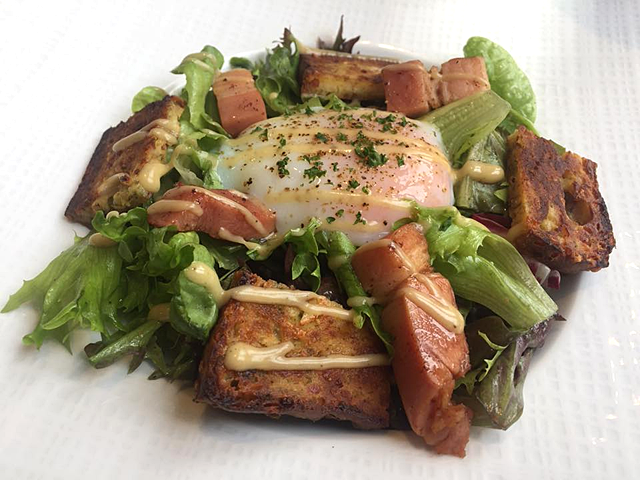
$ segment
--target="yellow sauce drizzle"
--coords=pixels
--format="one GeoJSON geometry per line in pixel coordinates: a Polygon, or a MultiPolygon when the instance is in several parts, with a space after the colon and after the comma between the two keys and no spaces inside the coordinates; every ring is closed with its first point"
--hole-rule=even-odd
{"type": "Polygon", "coordinates": [[[188,211],[197,216],[202,216],[204,212],[200,205],[194,202],[190,201],[181,200],[161,199],[147,208],[147,212],[149,215],[166,213],[171,212],[179,212],[188,211]]]}
{"type": "Polygon", "coordinates": [[[178,196],[182,193],[194,191],[208,196],[215,199],[219,202],[231,207],[242,213],[248,223],[262,236],[267,236],[269,232],[255,215],[245,207],[237,202],[214,192],[201,187],[191,186],[182,186],[170,190],[165,193],[164,198],[169,199],[173,197],[178,196]]]}
{"type": "Polygon", "coordinates": [[[361,368],[383,366],[389,365],[390,361],[389,357],[385,354],[339,355],[330,355],[322,357],[286,357],[286,354],[294,349],[293,342],[287,342],[271,347],[255,347],[243,342],[238,342],[229,346],[225,354],[224,364],[227,369],[235,371],[258,370],[270,371],[275,370],[323,370],[341,368],[361,368]]]}
{"type": "Polygon", "coordinates": [[[454,183],[461,181],[464,177],[469,176],[472,180],[487,184],[495,184],[505,179],[505,173],[503,168],[499,166],[475,161],[468,161],[459,169],[453,170],[454,183]]]}
{"type": "Polygon", "coordinates": [[[310,300],[327,301],[327,299],[313,292],[296,290],[272,288],[264,288],[252,286],[240,286],[228,290],[224,290],[215,271],[207,265],[201,262],[194,262],[184,270],[185,274],[190,281],[204,287],[213,297],[217,305],[222,307],[232,299],[242,302],[289,306],[298,308],[304,312],[313,315],[325,315],[345,320],[352,320],[354,316],[353,311],[338,307],[322,305],[317,303],[310,303],[310,300]]]}

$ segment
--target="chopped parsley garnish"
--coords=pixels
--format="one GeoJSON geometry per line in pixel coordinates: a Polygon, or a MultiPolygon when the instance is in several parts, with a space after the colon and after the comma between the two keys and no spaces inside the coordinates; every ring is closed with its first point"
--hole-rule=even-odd
{"type": "Polygon", "coordinates": [[[321,141],[321,142],[326,143],[329,141],[328,137],[324,134],[320,132],[318,132],[315,134],[315,138],[321,141]]]}
{"type": "Polygon", "coordinates": [[[328,224],[330,224],[334,222],[335,222],[336,219],[334,217],[328,216],[330,217],[326,217],[326,220],[328,224]]]}
{"type": "Polygon", "coordinates": [[[334,213],[338,217],[342,217],[344,213],[344,209],[340,209],[334,213]]]}
{"type": "Polygon", "coordinates": [[[306,115],[310,115],[309,116],[313,114],[314,113],[312,109],[311,109],[309,105],[306,105],[305,110],[306,115]]]}
{"type": "Polygon", "coordinates": [[[322,176],[326,175],[326,171],[320,168],[321,166],[320,162],[316,162],[311,168],[305,170],[303,175],[311,180],[322,177],[322,176]]]}
{"type": "Polygon", "coordinates": [[[257,126],[249,133],[251,134],[255,133],[264,129],[261,128],[263,127],[257,126]]]}
{"type": "Polygon", "coordinates": [[[341,132],[339,132],[336,136],[337,140],[341,142],[346,142],[348,138],[346,135],[341,132]]]}
{"type": "Polygon", "coordinates": [[[396,120],[396,116],[392,114],[390,114],[385,117],[380,117],[376,118],[376,122],[383,125],[388,125],[392,123],[396,120]]]}
{"type": "Polygon", "coordinates": [[[367,196],[370,192],[370,191],[369,187],[365,186],[362,189],[363,193],[367,194],[367,196]]]}
{"type": "Polygon", "coordinates": [[[279,143],[281,147],[284,147],[286,144],[287,143],[285,138],[283,137],[281,137],[279,143]]]}
{"type": "Polygon", "coordinates": [[[408,123],[407,118],[403,116],[399,122],[399,124],[403,127],[407,125],[408,123]]]}
{"type": "Polygon", "coordinates": [[[404,155],[401,154],[397,156],[397,163],[399,167],[405,165],[404,155]]]}
{"type": "Polygon", "coordinates": [[[354,150],[357,155],[362,158],[369,167],[377,167],[386,164],[388,159],[385,154],[381,154],[375,150],[374,145],[367,145],[369,146],[357,147],[354,150]]]}
{"type": "Polygon", "coordinates": [[[354,147],[354,153],[364,160],[366,165],[370,167],[377,167],[385,164],[388,161],[387,156],[376,151],[374,145],[373,141],[365,136],[362,131],[359,131],[355,141],[351,143],[354,147]]]}
{"type": "Polygon", "coordinates": [[[331,164],[332,170],[335,172],[337,172],[338,168],[338,162],[334,162],[332,163],[331,164]]]}
{"type": "Polygon", "coordinates": [[[355,189],[360,185],[358,181],[353,179],[350,179],[348,183],[349,188],[354,189],[355,189]]]}
{"type": "Polygon", "coordinates": [[[284,176],[288,176],[290,173],[286,167],[290,160],[289,157],[286,157],[281,160],[279,160],[276,164],[278,168],[278,174],[280,178],[283,178],[284,176]]]}
{"type": "Polygon", "coordinates": [[[356,215],[356,219],[353,224],[354,225],[356,225],[360,223],[362,224],[366,224],[368,222],[362,218],[362,214],[359,210],[356,215]]]}
{"type": "Polygon", "coordinates": [[[268,139],[268,129],[264,129],[261,134],[260,132],[259,138],[263,141],[267,141],[268,139]]]}
{"type": "Polygon", "coordinates": [[[312,156],[306,154],[301,157],[302,159],[303,160],[309,163],[312,163],[317,162],[320,160],[320,156],[318,155],[317,154],[312,156]]]}

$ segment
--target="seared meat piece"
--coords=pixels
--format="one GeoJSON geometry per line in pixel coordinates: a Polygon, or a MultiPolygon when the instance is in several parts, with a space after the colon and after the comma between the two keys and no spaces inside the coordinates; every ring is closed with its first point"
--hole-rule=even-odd
{"type": "Polygon", "coordinates": [[[179,119],[184,109],[184,102],[180,97],[168,96],[162,100],[151,103],[125,121],[105,131],[88,165],[78,188],[66,209],[65,217],[89,227],[94,214],[99,210],[107,211],[111,210],[124,211],[141,205],[151,197],[151,192],[145,189],[145,181],[141,183],[139,175],[145,165],[165,162],[167,148],[176,141],[179,132],[179,119]],[[128,141],[117,143],[127,137],[128,141]]]}
{"type": "MultiPolygon", "coordinates": [[[[199,377],[196,384],[196,400],[229,411],[247,413],[260,413],[275,417],[288,415],[315,421],[324,418],[350,421],[355,427],[368,429],[388,427],[388,411],[390,399],[389,367],[341,368],[322,370],[258,370],[234,371],[225,367],[225,354],[231,345],[241,342],[254,346],[269,347],[292,341],[294,348],[287,354],[287,358],[328,356],[332,354],[353,355],[384,353],[384,346],[368,327],[357,329],[352,322],[323,315],[315,316],[303,313],[295,307],[240,302],[232,300],[224,308],[208,343],[201,363],[199,377]]],[[[288,288],[273,281],[267,281],[243,270],[235,275],[234,284],[271,288],[288,288]]],[[[338,306],[327,299],[323,304],[338,306]]]]}
{"type": "Polygon", "coordinates": [[[391,363],[406,415],[414,432],[423,438],[428,445],[433,445],[438,453],[464,456],[470,429],[471,411],[465,406],[451,404],[451,397],[456,379],[462,377],[470,368],[468,347],[464,333],[455,333],[446,328],[435,318],[448,310],[457,314],[454,295],[449,282],[443,277],[431,270],[427,245],[420,226],[416,224],[407,224],[385,238],[393,243],[379,241],[362,247],[353,257],[352,266],[367,290],[382,295],[383,310],[382,319],[384,329],[394,337],[394,356],[391,363]],[[379,273],[384,269],[388,270],[387,276],[379,273]]]}
{"type": "MultiPolygon", "coordinates": [[[[451,397],[456,379],[462,377],[469,369],[468,346],[464,334],[453,334],[405,295],[400,295],[384,307],[382,319],[384,328],[394,337],[394,357],[392,363],[395,377],[407,417],[414,432],[423,438],[428,445],[435,446],[436,452],[464,456],[469,437],[471,413],[466,406],[451,404],[451,397]]],[[[447,300],[455,305],[453,293],[447,280],[433,272],[440,289],[448,296],[447,300]]],[[[428,295],[428,289],[412,275],[399,289],[410,287],[428,295]]]]}
{"type": "Polygon", "coordinates": [[[513,225],[509,233],[509,238],[519,251],[563,273],[573,273],[585,270],[595,271],[608,266],[608,258],[615,245],[615,241],[606,205],[599,191],[595,163],[570,152],[560,155],[551,141],[539,137],[521,126],[508,140],[508,152],[507,173],[509,183],[508,206],[513,225]]]}
{"type": "Polygon", "coordinates": [[[434,65],[428,72],[420,61],[416,60],[382,68],[382,73],[387,111],[400,112],[410,117],[415,118],[425,114],[431,110],[448,104],[460,99],[490,88],[483,57],[471,57],[469,58],[455,58],[442,64],[440,72],[434,65]]]}
{"type": "Polygon", "coordinates": [[[438,95],[443,106],[463,98],[490,89],[490,86],[483,57],[478,57],[459,58],[455,58],[443,63],[441,67],[438,88],[438,95]]]}
{"type": "Polygon", "coordinates": [[[213,90],[216,97],[221,123],[225,130],[234,137],[251,125],[267,118],[265,103],[255,85],[251,72],[245,69],[235,69],[218,75],[213,85],[213,90]]]}
{"type": "Polygon", "coordinates": [[[429,265],[429,254],[422,228],[418,223],[410,223],[398,229],[386,238],[375,242],[371,242],[358,249],[352,258],[352,264],[364,289],[373,296],[380,299],[385,298],[412,274],[427,269],[429,265]]]}
{"type": "Polygon", "coordinates": [[[246,240],[253,238],[264,238],[275,231],[275,213],[267,208],[261,201],[234,190],[209,190],[204,188],[191,186],[182,186],[167,191],[161,199],[150,206],[148,210],[148,222],[155,227],[161,227],[169,225],[175,225],[179,231],[199,231],[207,233],[214,238],[222,238],[233,240],[230,236],[239,236],[246,240]]]}
{"type": "Polygon", "coordinates": [[[299,67],[299,80],[302,98],[306,99],[315,96],[325,97],[334,94],[341,99],[382,103],[385,97],[381,72],[383,67],[397,63],[397,61],[386,59],[328,51],[315,50],[309,53],[301,52],[299,67]]]}

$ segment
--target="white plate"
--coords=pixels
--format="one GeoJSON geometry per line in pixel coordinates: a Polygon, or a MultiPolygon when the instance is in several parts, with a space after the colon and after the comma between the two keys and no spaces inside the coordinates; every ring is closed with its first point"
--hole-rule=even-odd
{"type": "MultiPolygon", "coordinates": [[[[569,22],[562,25],[575,33],[579,60],[565,50],[566,39],[551,49],[540,36],[514,43],[525,55],[518,55],[507,40],[520,37],[520,28],[503,24],[512,33],[491,35],[509,48],[534,81],[541,114],[539,129],[568,147],[598,161],[600,178],[619,243],[609,269],[563,283],[560,302],[569,322],[556,325],[546,346],[535,356],[525,387],[525,414],[508,432],[473,429],[465,460],[434,455],[414,435],[403,432],[361,432],[335,424],[314,424],[295,420],[275,421],[259,416],[226,414],[192,402],[192,390],[162,381],[149,382],[147,366],[127,377],[124,363],[97,372],[88,365],[77,341],[73,358],[52,342],[38,352],[20,345],[20,337],[31,329],[37,316],[27,308],[0,318],[0,478],[252,478],[424,478],[463,479],[526,478],[634,478],[640,470],[640,385],[637,318],[640,293],[640,269],[637,215],[639,175],[636,156],[640,134],[637,119],[640,85],[637,68],[637,36],[628,36],[620,8],[601,13],[606,35],[569,22]]],[[[167,84],[161,73],[194,47],[173,51],[170,65],[148,62],[143,75],[134,69],[138,59],[128,59],[124,43],[118,43],[122,58],[105,55],[114,70],[112,84],[98,61],[89,62],[98,73],[73,70],[86,55],[69,58],[55,49],[66,36],[40,39],[51,51],[37,63],[25,63],[24,72],[41,75],[39,80],[24,76],[10,84],[12,99],[0,124],[0,129],[16,141],[5,149],[5,177],[0,194],[2,204],[0,302],[26,278],[30,278],[71,241],[72,228],[60,216],[101,132],[126,112],[131,96],[144,84],[167,84]],[[35,86],[56,85],[62,74],[81,78],[68,95],[40,95],[35,86]],[[36,110],[40,121],[46,132],[32,128],[36,110]],[[132,80],[123,80],[119,65],[131,72],[132,80]],[[112,108],[103,98],[117,104],[112,108]]],[[[425,43],[427,32],[398,36],[429,60],[459,55],[461,46],[476,24],[476,18],[449,26],[457,41],[425,43]]],[[[368,38],[391,38],[358,20],[352,31],[369,31],[368,38]]],[[[364,53],[405,52],[362,42],[358,48],[364,53]]],[[[319,5],[290,21],[295,26],[320,13],[319,5]]],[[[67,26],[94,40],[88,23],[67,26]]],[[[479,9],[474,15],[490,26],[491,15],[479,9]]],[[[106,9],[110,28],[116,28],[117,18],[106,9]]],[[[362,17],[382,21],[379,8],[374,12],[362,17]]],[[[548,18],[532,13],[540,26],[548,18]]],[[[89,10],[81,10],[82,19],[93,18],[89,10]]],[[[574,18],[560,11],[559,18],[574,18]]],[[[231,29],[219,26],[226,36],[231,29]]]]}

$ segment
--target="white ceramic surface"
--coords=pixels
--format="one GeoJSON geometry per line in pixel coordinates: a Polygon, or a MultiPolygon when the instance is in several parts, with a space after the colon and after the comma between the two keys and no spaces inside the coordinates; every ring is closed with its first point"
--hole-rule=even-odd
{"type": "Polygon", "coordinates": [[[0,181],[0,303],[70,243],[74,226],[62,220],[62,213],[103,130],[126,115],[132,95],[147,84],[167,85],[175,78],[167,72],[185,55],[209,43],[230,54],[269,46],[287,25],[305,42],[333,35],[340,13],[345,13],[347,34],[358,34],[373,44],[395,45],[435,60],[459,55],[468,36],[481,35],[494,39],[510,51],[529,76],[537,94],[539,110],[537,125],[542,134],[599,163],[599,181],[608,205],[618,244],[608,269],[565,283],[561,303],[571,306],[567,323],[557,325],[543,350],[535,357],[525,388],[526,404],[523,418],[507,432],[474,429],[465,460],[434,455],[409,434],[400,432],[360,432],[334,425],[314,425],[300,421],[275,421],[255,416],[229,415],[192,403],[192,390],[162,381],[148,382],[146,366],[128,377],[123,363],[98,372],[87,365],[77,341],[73,357],[51,342],[39,352],[22,346],[19,339],[35,325],[35,313],[27,307],[0,319],[0,478],[185,478],[383,478],[482,479],[513,478],[588,479],[637,478],[640,467],[640,300],[640,228],[638,224],[640,123],[640,16],[634,2],[457,2],[453,1],[341,2],[262,1],[118,2],[4,2],[0,4],[1,134],[5,144],[0,181]]]}

